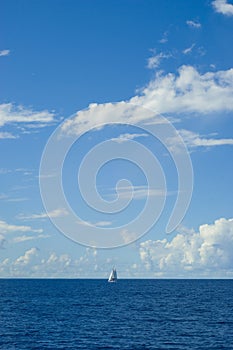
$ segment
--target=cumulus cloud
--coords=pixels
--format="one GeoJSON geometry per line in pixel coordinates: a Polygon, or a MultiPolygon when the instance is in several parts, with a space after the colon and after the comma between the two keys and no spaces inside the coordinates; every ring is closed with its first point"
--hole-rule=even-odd
{"type": "Polygon", "coordinates": [[[223,273],[227,274],[233,271],[233,219],[228,219],[222,218],[215,221],[213,225],[205,224],[200,226],[198,232],[190,231],[186,232],[182,229],[170,242],[166,239],[154,241],[150,240],[140,243],[140,257],[142,262],[147,270],[153,272],[161,272],[165,275],[174,274],[177,276],[195,275],[200,276],[209,276],[209,277],[223,273]]]}
{"type": "Polygon", "coordinates": [[[37,254],[38,256],[38,249],[34,247],[26,251],[24,255],[21,256],[15,260],[14,265],[28,265],[37,254]]]}
{"type": "Polygon", "coordinates": [[[166,74],[158,73],[141,92],[136,95],[129,100],[116,103],[94,104],[90,104],[88,108],[77,112],[72,119],[68,119],[62,126],[62,132],[65,134],[75,134],[79,135],[83,132],[98,126],[103,123],[121,122],[124,123],[153,123],[159,120],[159,114],[169,115],[173,114],[194,115],[209,115],[215,113],[233,111],[233,69],[222,71],[199,73],[195,67],[185,65],[179,68],[177,74],[172,73],[166,74]],[[143,114],[142,109],[136,107],[144,107],[146,108],[143,114]]]}
{"type": "Polygon", "coordinates": [[[158,113],[164,114],[171,113],[197,113],[200,115],[216,112],[231,111],[233,110],[233,101],[232,97],[233,93],[233,68],[225,71],[209,72],[202,74],[197,71],[193,66],[183,66],[179,68],[177,75],[171,73],[164,75],[156,75],[156,78],[149,83],[142,91],[141,95],[133,97],[130,101],[132,103],[139,104],[152,109],[158,113]]]}
{"type": "MultiPolygon", "coordinates": [[[[190,230],[181,227],[178,232],[172,239],[150,240],[138,243],[134,248],[139,250],[140,262],[135,262],[124,268],[126,274],[136,276],[141,275],[167,277],[229,277],[233,275],[233,219],[222,218],[217,220],[212,224],[205,224],[200,226],[198,231],[190,230]]],[[[86,248],[81,256],[73,258],[67,253],[58,254],[57,252],[44,253],[34,247],[27,250],[22,254],[14,259],[5,259],[0,262],[0,269],[2,276],[10,276],[51,277],[76,277],[105,276],[107,271],[111,269],[113,262],[112,258],[103,260],[103,256],[98,257],[99,253],[96,249],[90,248],[86,248]]],[[[130,234],[134,234],[127,231],[122,230],[121,234],[125,239],[126,244],[130,234]]]]}
{"type": "Polygon", "coordinates": [[[55,114],[52,112],[47,111],[49,110],[37,111],[33,111],[32,109],[28,109],[22,106],[15,106],[14,104],[10,103],[3,103],[5,104],[0,104],[0,127],[10,123],[26,123],[24,124],[30,123],[29,125],[31,125],[31,123],[36,123],[38,125],[47,125],[55,121],[55,114]]]}
{"type": "Polygon", "coordinates": [[[91,276],[95,274],[95,268],[97,264],[97,250],[93,248],[86,248],[83,254],[79,258],[73,259],[70,255],[65,253],[59,255],[55,252],[51,252],[48,257],[44,258],[40,262],[37,266],[37,272],[42,275],[67,277],[67,275],[71,277],[82,276],[91,276]]]}
{"type": "Polygon", "coordinates": [[[201,28],[201,23],[197,21],[189,20],[187,20],[186,23],[189,27],[194,28],[201,28]]]}
{"type": "Polygon", "coordinates": [[[228,3],[228,1],[226,0],[214,0],[212,3],[212,5],[216,12],[220,13],[224,15],[231,16],[233,15],[233,4],[228,3]]]}
{"type": "Polygon", "coordinates": [[[97,261],[97,250],[92,248],[86,248],[83,254],[77,258],[72,258],[69,254],[65,253],[59,254],[53,251],[45,254],[36,247],[32,247],[18,257],[14,259],[7,258],[0,262],[0,271],[2,276],[13,277],[78,277],[102,276],[98,273],[106,272],[106,266],[108,266],[108,270],[110,270],[112,261],[104,261],[100,266],[97,261]]]}
{"type": "Polygon", "coordinates": [[[6,49],[5,50],[1,50],[0,53],[0,57],[4,56],[8,56],[10,54],[10,50],[6,49]]]}

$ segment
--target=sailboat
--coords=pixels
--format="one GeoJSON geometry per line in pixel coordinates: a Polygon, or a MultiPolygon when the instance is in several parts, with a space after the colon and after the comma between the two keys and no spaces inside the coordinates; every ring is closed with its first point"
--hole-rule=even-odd
{"type": "Polygon", "coordinates": [[[117,273],[115,268],[113,268],[111,272],[109,277],[108,282],[116,282],[117,280],[117,273]]]}

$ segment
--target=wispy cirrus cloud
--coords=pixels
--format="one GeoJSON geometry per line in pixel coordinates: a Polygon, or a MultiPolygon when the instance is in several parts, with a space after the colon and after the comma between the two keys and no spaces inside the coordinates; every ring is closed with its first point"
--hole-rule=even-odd
{"type": "Polygon", "coordinates": [[[201,147],[211,147],[227,145],[233,145],[233,139],[231,138],[212,138],[210,137],[208,138],[191,131],[187,130],[180,130],[179,132],[181,135],[184,141],[187,145],[189,147],[194,147],[192,148],[201,147]]]}
{"type": "MultiPolygon", "coordinates": [[[[140,185],[136,186],[124,186],[118,187],[118,194],[124,199],[132,199],[132,195],[135,200],[145,199],[150,196],[151,197],[155,197],[167,195],[172,195],[176,193],[177,192],[169,192],[165,193],[163,190],[152,188],[148,188],[148,186],[144,185],[140,185]]],[[[114,193],[109,194],[109,196],[113,197],[117,194],[115,194],[115,189],[113,188],[110,190],[114,193]]]]}
{"type": "Polygon", "coordinates": [[[166,54],[162,52],[161,52],[157,54],[155,53],[150,57],[148,58],[147,63],[147,68],[152,69],[158,68],[162,60],[169,58],[171,56],[168,54],[166,54]]]}
{"type": "Polygon", "coordinates": [[[50,236],[43,233],[43,229],[36,229],[30,226],[26,225],[20,225],[10,224],[5,221],[1,220],[0,221],[0,247],[3,247],[4,243],[8,242],[11,243],[17,243],[45,238],[51,237],[50,236]]]}
{"type": "Polygon", "coordinates": [[[0,175],[4,175],[9,173],[12,171],[10,169],[4,168],[0,168],[0,175]]]}
{"type": "Polygon", "coordinates": [[[0,139],[16,139],[17,137],[18,136],[11,134],[13,133],[5,132],[0,132],[0,139]]]}
{"type": "Polygon", "coordinates": [[[5,201],[10,202],[22,202],[27,201],[30,199],[27,197],[7,197],[5,200],[5,201]]]}
{"type": "Polygon", "coordinates": [[[30,128],[33,122],[35,126],[36,125],[42,125],[46,126],[51,123],[55,121],[55,114],[54,112],[50,112],[47,110],[38,111],[34,111],[33,109],[22,107],[24,106],[17,106],[11,103],[2,103],[4,104],[0,104],[0,127],[1,127],[7,124],[14,123],[22,123],[26,125],[29,124],[30,128]]]}
{"type": "Polygon", "coordinates": [[[228,3],[228,1],[226,0],[214,0],[212,3],[212,5],[216,12],[220,13],[227,16],[233,16],[233,4],[228,3]]]}
{"type": "Polygon", "coordinates": [[[8,49],[4,49],[6,50],[1,50],[0,53],[0,57],[4,56],[8,56],[10,54],[10,50],[8,49]]]}
{"type": "Polygon", "coordinates": [[[8,224],[6,221],[0,220],[0,233],[3,234],[7,234],[21,232],[30,232],[41,233],[44,231],[41,229],[33,229],[31,226],[21,225],[8,224]]]}
{"type": "MultiPolygon", "coordinates": [[[[212,135],[209,137],[203,136],[195,132],[188,130],[181,129],[180,131],[179,129],[179,134],[180,134],[187,147],[191,150],[198,149],[196,148],[203,147],[210,147],[225,146],[227,145],[232,146],[233,144],[233,139],[231,138],[215,138],[211,137],[212,135]]],[[[176,139],[176,137],[172,137],[167,139],[167,142],[169,149],[175,152],[179,152],[178,139],[178,135],[176,139]]]]}
{"type": "Polygon", "coordinates": [[[8,197],[5,193],[1,193],[0,196],[0,200],[4,200],[8,198],[8,197]]]}
{"type": "Polygon", "coordinates": [[[80,223],[84,226],[95,226],[104,227],[111,226],[112,224],[112,222],[110,221],[103,221],[93,222],[87,221],[83,221],[80,223]]]}
{"type": "Polygon", "coordinates": [[[41,213],[28,215],[20,214],[17,217],[17,219],[23,220],[27,220],[44,219],[53,218],[60,217],[68,215],[68,213],[65,209],[61,208],[57,208],[59,209],[54,209],[53,211],[47,212],[43,212],[41,213]]]}
{"type": "Polygon", "coordinates": [[[10,242],[13,243],[21,243],[26,241],[30,241],[40,239],[48,238],[51,236],[49,235],[44,234],[40,234],[38,235],[34,235],[32,236],[28,235],[24,235],[12,238],[10,242]]]}
{"type": "MultiPolygon", "coordinates": [[[[21,173],[25,176],[26,175],[32,175],[33,171],[33,169],[21,168],[12,169],[6,168],[0,168],[0,175],[3,175],[11,173],[21,173]]],[[[22,189],[22,186],[20,186],[20,189],[22,189]]]]}
{"type": "Polygon", "coordinates": [[[124,133],[126,134],[122,134],[115,138],[113,138],[110,140],[118,143],[128,142],[127,141],[136,139],[137,138],[146,137],[149,135],[145,133],[138,134],[140,133],[137,134],[137,133],[132,134],[128,133],[124,133]]]}
{"type": "Polygon", "coordinates": [[[184,55],[185,54],[186,55],[191,53],[192,52],[194,47],[195,47],[195,46],[194,42],[190,47],[187,48],[182,51],[184,55]]]}
{"type": "Polygon", "coordinates": [[[159,40],[159,43],[164,44],[168,41],[168,37],[169,31],[165,31],[163,34],[162,38],[159,40]]]}
{"type": "Polygon", "coordinates": [[[201,23],[195,20],[196,21],[192,20],[187,20],[186,23],[189,27],[198,29],[201,28],[201,23]]]}

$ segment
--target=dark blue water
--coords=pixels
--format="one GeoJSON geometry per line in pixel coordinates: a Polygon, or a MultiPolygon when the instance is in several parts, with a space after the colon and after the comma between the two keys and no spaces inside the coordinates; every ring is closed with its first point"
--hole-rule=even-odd
{"type": "Polygon", "coordinates": [[[120,280],[115,284],[108,283],[104,280],[0,280],[0,349],[193,349],[233,349],[233,280],[120,280]]]}

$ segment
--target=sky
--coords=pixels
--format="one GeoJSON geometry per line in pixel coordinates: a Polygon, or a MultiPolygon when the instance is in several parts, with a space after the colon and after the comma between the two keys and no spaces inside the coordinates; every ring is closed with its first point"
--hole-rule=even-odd
{"type": "Polygon", "coordinates": [[[0,277],[93,278],[107,278],[112,266],[116,266],[120,278],[233,278],[233,164],[232,160],[233,132],[233,47],[231,43],[231,34],[233,30],[233,0],[187,0],[173,1],[131,0],[90,1],[61,0],[55,1],[3,0],[0,4],[0,156],[0,277]]]}

